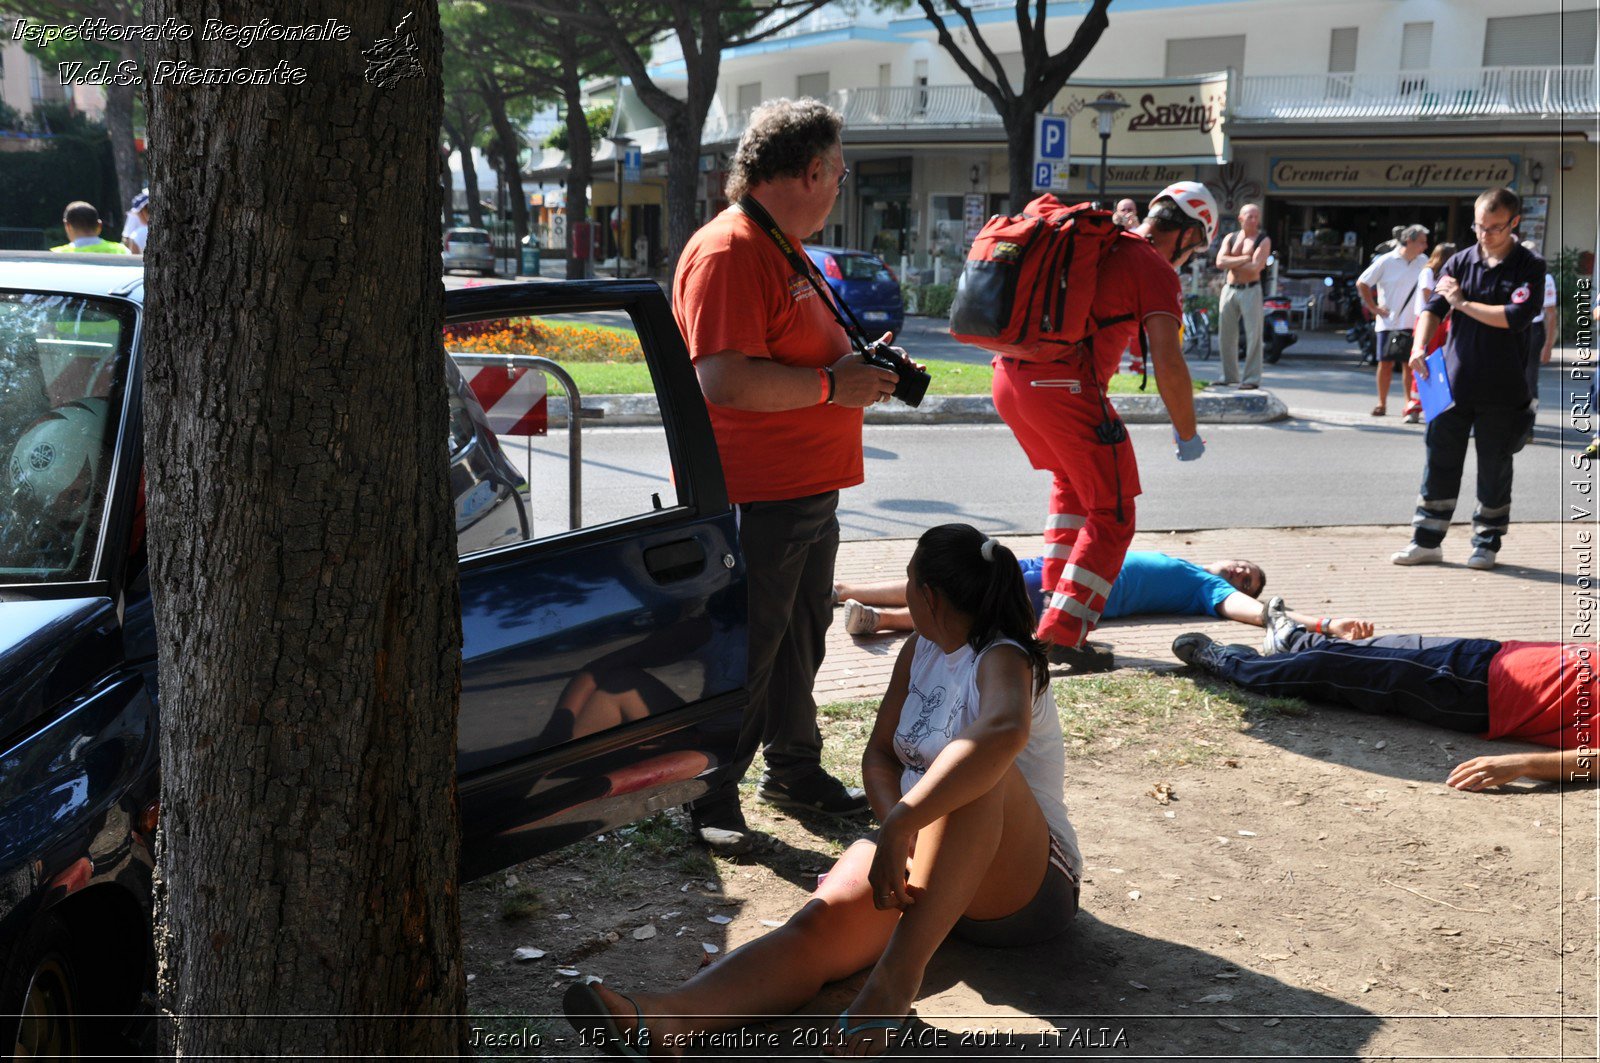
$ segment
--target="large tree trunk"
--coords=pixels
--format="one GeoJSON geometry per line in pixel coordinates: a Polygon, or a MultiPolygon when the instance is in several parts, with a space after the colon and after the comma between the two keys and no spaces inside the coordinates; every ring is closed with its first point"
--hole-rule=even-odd
{"type": "MultiPolygon", "coordinates": [[[[105,123],[111,145],[119,189],[118,201],[114,206],[113,216],[120,219],[134,197],[144,186],[144,179],[140,166],[133,126],[135,86],[113,84],[105,86],[106,100],[105,123]]],[[[118,53],[118,60],[136,61],[139,57],[132,47],[118,53]]]]}
{"type": "MultiPolygon", "coordinates": [[[[520,164],[522,142],[511,123],[506,110],[504,98],[497,96],[486,101],[498,148],[498,168],[509,195],[516,238],[519,241],[528,234],[528,206],[521,179],[520,164]]],[[[497,210],[504,205],[497,203],[497,210]]]]}
{"type": "Polygon", "coordinates": [[[677,109],[666,121],[668,141],[668,163],[666,188],[669,272],[675,272],[678,259],[696,228],[695,207],[699,178],[698,161],[706,109],[689,106],[677,109]]]}
{"type": "MultiPolygon", "coordinates": [[[[565,102],[569,172],[566,184],[566,212],[569,244],[576,224],[587,221],[589,216],[588,192],[593,170],[593,144],[583,104],[582,87],[576,72],[575,48],[567,53],[570,60],[564,67],[563,92],[565,102]]],[[[571,254],[569,246],[566,264],[567,279],[583,279],[586,275],[590,259],[571,254]]]]}
{"type": "Polygon", "coordinates": [[[1033,182],[1034,115],[1038,112],[1028,109],[1032,104],[1019,101],[1018,106],[1000,111],[1007,138],[1007,156],[1009,171],[1009,212],[1018,214],[1034,196],[1033,182]]]}
{"type": "Polygon", "coordinates": [[[461,159],[463,174],[463,186],[468,205],[469,224],[475,228],[483,228],[484,223],[480,189],[470,140],[456,142],[455,147],[461,159]]]}
{"type": "MultiPolygon", "coordinates": [[[[268,69],[280,60],[307,72],[303,84],[279,87],[150,86],[154,197],[161,211],[146,261],[149,298],[145,409],[152,579],[159,626],[162,702],[157,952],[169,1054],[186,1058],[453,1055],[465,1047],[465,984],[459,938],[457,814],[454,775],[460,634],[454,531],[447,486],[438,155],[441,44],[436,0],[279,0],[271,17],[291,26],[336,17],[354,29],[346,43],[257,42],[243,58],[237,46],[194,39],[155,46],[149,59],[268,69]],[[420,70],[386,88],[364,80],[362,51],[410,15],[420,70]]],[[[244,7],[212,0],[150,0],[146,22],[246,21],[244,7]]]]}

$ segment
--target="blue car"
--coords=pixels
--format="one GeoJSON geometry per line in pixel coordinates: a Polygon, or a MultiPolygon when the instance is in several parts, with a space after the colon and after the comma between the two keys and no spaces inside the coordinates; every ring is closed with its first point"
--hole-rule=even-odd
{"type": "Polygon", "coordinates": [[[871,253],[836,247],[807,247],[808,255],[826,279],[833,292],[849,306],[868,334],[868,340],[875,340],[886,331],[898,334],[904,323],[904,307],[900,286],[896,276],[880,257],[871,253]]]}
{"type": "MultiPolygon", "coordinates": [[[[137,258],[0,253],[0,694],[0,1058],[122,1057],[149,1047],[153,1028],[152,876],[158,808],[159,669],[144,540],[140,325],[144,282],[137,258]]],[[[450,485],[455,498],[464,643],[457,760],[465,877],[478,876],[699,796],[718,784],[733,751],[745,705],[746,576],[706,409],[678,331],[654,283],[609,281],[486,287],[447,293],[447,316],[460,327],[528,316],[625,310],[635,322],[664,414],[661,483],[635,512],[536,537],[531,514],[539,505],[454,363],[445,366],[451,396],[450,485]],[[637,697],[626,715],[588,714],[584,693],[625,688],[637,697]]]]}

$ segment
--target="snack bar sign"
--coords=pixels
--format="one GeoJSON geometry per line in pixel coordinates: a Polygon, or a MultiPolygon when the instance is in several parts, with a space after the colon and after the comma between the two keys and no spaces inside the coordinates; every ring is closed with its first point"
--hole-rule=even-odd
{"type": "Polygon", "coordinates": [[[1108,92],[1127,106],[1114,115],[1107,147],[1108,162],[1127,165],[1156,164],[1225,164],[1231,160],[1231,148],[1226,131],[1225,114],[1229,99],[1230,73],[1225,71],[1189,77],[1142,81],[1107,79],[1070,82],[1055,99],[1054,113],[1065,118],[1069,128],[1067,161],[1099,163],[1101,148],[1097,112],[1087,105],[1108,92]]]}

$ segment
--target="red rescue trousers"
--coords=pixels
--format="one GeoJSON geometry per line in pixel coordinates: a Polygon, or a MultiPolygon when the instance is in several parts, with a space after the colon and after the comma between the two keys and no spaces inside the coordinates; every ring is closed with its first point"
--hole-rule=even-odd
{"type": "Polygon", "coordinates": [[[1053,478],[1045,540],[1043,583],[1046,596],[1037,634],[1041,641],[1078,648],[1098,622],[1135,530],[1134,500],[1141,490],[1131,440],[1109,445],[1100,441],[1096,430],[1106,416],[1117,419],[1108,402],[1104,405],[1088,358],[1074,354],[1061,362],[1039,363],[996,357],[992,395],[998,413],[1011,429],[1034,468],[1050,472],[1053,478]]]}

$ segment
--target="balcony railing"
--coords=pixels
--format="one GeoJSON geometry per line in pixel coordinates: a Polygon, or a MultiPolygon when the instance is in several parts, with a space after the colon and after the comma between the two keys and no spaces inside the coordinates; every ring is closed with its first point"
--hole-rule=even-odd
{"type": "Polygon", "coordinates": [[[871,88],[842,89],[830,93],[829,103],[844,114],[847,129],[886,128],[985,126],[1001,126],[1001,120],[988,99],[981,91],[970,85],[932,85],[923,87],[871,88]]]}
{"type": "Polygon", "coordinates": [[[1307,75],[1247,76],[1240,80],[1231,109],[1233,118],[1246,121],[1398,119],[1478,119],[1519,116],[1595,115],[1600,91],[1596,66],[1574,67],[1502,67],[1437,69],[1367,73],[1332,73],[1307,75]]]}

